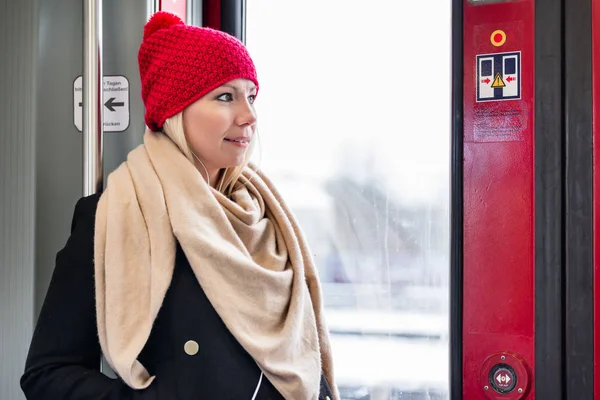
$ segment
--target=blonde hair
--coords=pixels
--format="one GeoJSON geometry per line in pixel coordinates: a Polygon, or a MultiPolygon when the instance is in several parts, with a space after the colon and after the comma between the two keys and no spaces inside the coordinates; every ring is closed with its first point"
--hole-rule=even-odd
{"type": "MultiPolygon", "coordinates": [[[[186,136],[183,121],[183,113],[181,112],[165,120],[163,127],[164,133],[175,143],[190,162],[195,165],[194,154],[190,146],[186,136]]],[[[243,164],[239,166],[230,168],[225,168],[220,175],[219,181],[216,188],[221,193],[228,196],[232,193],[245,167],[249,164],[254,148],[256,140],[252,139],[245,154],[245,158],[243,164]]],[[[204,164],[198,158],[198,160],[206,170],[204,164]]],[[[209,179],[207,174],[207,180],[209,179]]]]}

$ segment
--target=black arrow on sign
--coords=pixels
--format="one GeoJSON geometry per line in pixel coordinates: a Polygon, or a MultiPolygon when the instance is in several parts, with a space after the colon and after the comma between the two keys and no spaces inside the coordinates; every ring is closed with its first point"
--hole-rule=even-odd
{"type": "MultiPolygon", "coordinates": [[[[112,97],[114,98],[110,98],[105,104],[105,105],[110,111],[114,112],[117,111],[113,108],[116,107],[122,107],[124,106],[124,102],[115,102],[113,101],[117,98],[112,97]]],[[[83,102],[79,102],[79,106],[81,107],[83,106],[83,102]]]]}
{"type": "Polygon", "coordinates": [[[110,111],[114,112],[117,111],[113,108],[116,107],[122,107],[124,106],[124,102],[115,102],[113,101],[117,98],[112,97],[114,98],[110,98],[105,104],[105,105],[110,111]]]}

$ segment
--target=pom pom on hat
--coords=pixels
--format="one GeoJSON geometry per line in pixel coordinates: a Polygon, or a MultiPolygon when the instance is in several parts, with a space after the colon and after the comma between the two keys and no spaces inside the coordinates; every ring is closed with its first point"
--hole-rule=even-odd
{"type": "Polygon", "coordinates": [[[155,13],[145,25],[144,30],[143,39],[145,40],[156,31],[169,28],[175,25],[183,25],[184,23],[177,15],[164,11],[160,11],[155,13]]]}

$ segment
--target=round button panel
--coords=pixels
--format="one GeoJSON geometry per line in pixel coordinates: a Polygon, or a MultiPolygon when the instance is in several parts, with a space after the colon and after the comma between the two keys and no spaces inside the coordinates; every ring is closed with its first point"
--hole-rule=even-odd
{"type": "Polygon", "coordinates": [[[530,370],[524,359],[516,353],[507,351],[494,353],[485,358],[481,365],[479,372],[479,382],[482,394],[489,400],[523,400],[528,395],[530,387],[530,370]]]}

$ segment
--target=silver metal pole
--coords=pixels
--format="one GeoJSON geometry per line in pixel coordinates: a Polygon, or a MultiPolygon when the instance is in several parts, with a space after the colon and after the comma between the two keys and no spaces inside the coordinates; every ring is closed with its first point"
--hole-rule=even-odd
{"type": "MultiPolygon", "coordinates": [[[[84,46],[83,53],[84,57],[83,68],[83,195],[87,196],[102,192],[103,188],[103,86],[102,59],[102,0],[84,0],[84,46]]],[[[106,372],[104,356],[100,362],[100,373],[106,372]]]]}
{"type": "Polygon", "coordinates": [[[101,192],[103,188],[103,87],[102,60],[102,0],[84,0],[84,60],[83,83],[83,166],[84,170],[83,183],[84,196],[101,192]]]}
{"type": "Polygon", "coordinates": [[[185,23],[188,25],[194,25],[194,14],[195,10],[194,9],[193,0],[186,0],[186,19],[185,23]]]}

